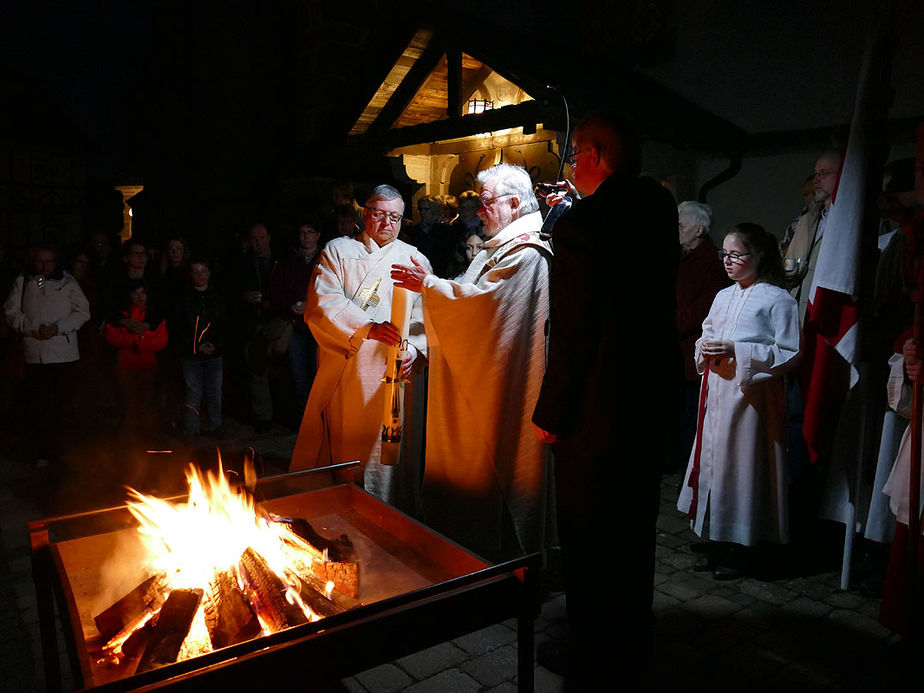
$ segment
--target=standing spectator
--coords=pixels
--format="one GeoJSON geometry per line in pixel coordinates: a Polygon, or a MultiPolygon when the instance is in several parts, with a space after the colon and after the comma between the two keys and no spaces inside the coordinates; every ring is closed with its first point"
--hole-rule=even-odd
{"type": "Polygon", "coordinates": [[[288,344],[288,356],[295,390],[297,422],[301,421],[317,367],[317,345],[304,319],[305,303],[310,278],[319,258],[319,243],[320,235],[317,219],[304,219],[299,225],[297,242],[277,265],[270,279],[269,292],[270,306],[278,320],[283,320],[291,325],[291,337],[288,344]]]}
{"type": "MultiPolygon", "coordinates": [[[[177,233],[168,237],[164,245],[159,267],[159,281],[163,300],[162,306],[165,315],[171,315],[178,305],[189,284],[189,269],[190,251],[188,241],[177,233]]],[[[177,424],[176,415],[183,400],[182,371],[176,343],[172,339],[166,348],[158,354],[158,366],[159,376],[155,382],[156,391],[155,398],[159,417],[170,429],[177,424]]]]}
{"type": "Polygon", "coordinates": [[[181,363],[185,388],[183,411],[184,432],[189,436],[196,436],[203,432],[202,415],[204,408],[206,424],[203,431],[215,435],[221,435],[222,418],[223,363],[222,348],[227,322],[225,304],[221,296],[210,284],[211,274],[208,262],[200,258],[193,258],[189,265],[190,281],[172,315],[171,331],[181,363]]]}
{"type": "Polygon", "coordinates": [[[269,377],[269,365],[270,341],[265,329],[270,317],[268,293],[271,273],[276,262],[273,255],[271,234],[265,225],[256,222],[250,229],[248,236],[248,250],[240,260],[232,281],[236,282],[235,297],[237,301],[235,335],[243,352],[254,429],[258,433],[266,433],[270,428],[274,413],[274,409],[269,377]]]}
{"type": "Polygon", "coordinates": [[[429,195],[419,198],[418,203],[418,209],[420,216],[420,223],[407,225],[404,235],[409,243],[413,245],[427,257],[437,276],[445,277],[452,258],[452,254],[455,244],[452,237],[450,226],[442,220],[442,202],[438,196],[429,195]]]}
{"type": "Polygon", "coordinates": [[[72,250],[68,267],[87,299],[91,317],[77,332],[80,360],[75,387],[75,406],[77,417],[82,429],[87,430],[98,422],[101,403],[109,399],[114,401],[113,393],[107,392],[103,380],[105,358],[109,355],[105,346],[100,301],[100,291],[98,277],[93,271],[92,251],[87,247],[78,247],[72,250]]]}
{"type": "Polygon", "coordinates": [[[682,372],[675,316],[675,287],[678,258],[676,203],[668,190],[650,178],[640,176],[641,156],[638,136],[619,114],[598,110],[579,123],[572,138],[572,178],[581,196],[553,226],[548,364],[533,418],[540,439],[553,444],[558,525],[562,554],[568,619],[575,640],[549,643],[538,651],[540,665],[561,673],[585,690],[644,688],[651,670],[653,627],[652,609],[656,524],[660,494],[660,467],[672,435],[642,436],[639,431],[650,430],[653,418],[666,422],[672,433],[681,401],[682,372]],[[616,601],[599,599],[599,570],[586,559],[613,536],[619,536],[620,576],[624,599],[616,601]],[[605,249],[634,235],[653,272],[641,293],[636,275],[613,270],[613,255],[605,249]],[[619,513],[613,512],[614,496],[621,489],[619,513]],[[630,398],[616,415],[621,397],[630,398]]]}
{"type": "Polygon", "coordinates": [[[456,217],[458,213],[458,200],[454,195],[448,194],[440,195],[440,200],[442,204],[443,212],[443,220],[447,223],[451,223],[456,217]]]}
{"type": "Polygon", "coordinates": [[[481,251],[485,246],[485,234],[481,231],[474,231],[460,244],[458,244],[454,253],[454,258],[448,272],[454,282],[461,282],[468,268],[474,259],[481,251]]]}
{"type": "Polygon", "coordinates": [[[111,275],[118,264],[118,256],[114,257],[113,249],[117,244],[117,239],[102,231],[98,231],[90,234],[89,243],[92,263],[91,268],[98,285],[102,287],[107,284],[111,275]]]}
{"type": "Polygon", "coordinates": [[[742,223],[726,236],[721,253],[727,274],[734,284],[718,293],[703,325],[703,333],[696,345],[696,364],[703,376],[698,432],[676,507],[690,516],[692,529],[700,536],[707,532],[712,548],[695,569],[713,572],[717,580],[738,578],[747,567],[748,548],[763,540],[786,544],[789,539],[788,483],[786,465],[786,401],[782,376],[797,367],[800,343],[797,303],[783,287],[785,280],[776,238],[756,224],[742,223]]]}
{"type": "Polygon", "coordinates": [[[22,336],[26,368],[26,420],[30,436],[30,446],[38,456],[40,465],[47,464],[48,459],[58,461],[65,441],[74,423],[73,398],[74,371],[80,356],[76,331],[90,319],[89,304],[75,279],[59,267],[57,253],[51,245],[40,244],[32,248],[30,254],[30,271],[17,277],[4,303],[4,314],[9,325],[22,336]]]}
{"type": "Polygon", "coordinates": [[[483,223],[478,213],[480,206],[478,194],[472,190],[466,190],[458,196],[458,215],[451,221],[452,236],[457,240],[462,240],[477,232],[484,233],[483,223]]]}
{"type": "Polygon", "coordinates": [[[797,221],[784,258],[784,267],[787,273],[788,284],[799,305],[800,313],[800,323],[804,322],[807,306],[810,299],[809,293],[813,280],[819,254],[823,240],[828,213],[833,202],[833,197],[842,161],[841,155],[837,152],[828,152],[821,155],[817,160],[812,178],[814,191],[812,203],[797,221]]]}
{"type": "Polygon", "coordinates": [[[122,267],[118,269],[114,267],[109,275],[107,284],[103,289],[102,304],[104,320],[120,323],[127,319],[122,315],[122,300],[133,280],[144,279],[148,287],[148,303],[157,310],[162,310],[159,278],[156,271],[151,269],[149,265],[150,256],[144,243],[136,239],[130,239],[122,245],[122,267]]]}
{"type": "Polygon", "coordinates": [[[136,441],[143,441],[156,431],[157,412],[150,407],[155,398],[155,382],[157,374],[157,354],[167,346],[168,336],[166,321],[148,305],[147,286],[143,279],[131,280],[127,288],[126,302],[121,312],[126,324],[108,323],[105,328],[106,342],[117,351],[117,372],[123,406],[122,430],[125,434],[136,441]]]}
{"type": "Polygon", "coordinates": [[[712,209],[708,204],[686,201],[678,205],[678,225],[681,250],[681,259],[678,268],[676,296],[677,302],[677,319],[685,377],[685,400],[678,446],[677,455],[668,458],[664,471],[670,473],[683,469],[687,462],[696,431],[696,413],[701,379],[695,364],[695,344],[702,333],[702,324],[708,313],[717,292],[729,285],[730,281],[717,254],[717,249],[709,236],[712,222],[712,209]]]}
{"type": "Polygon", "coordinates": [[[189,277],[188,267],[190,258],[189,246],[185,238],[178,235],[172,235],[165,242],[159,268],[160,282],[165,306],[172,307],[188,285],[189,277]]]}
{"type": "Polygon", "coordinates": [[[323,225],[321,243],[322,247],[333,238],[344,236],[353,237],[362,231],[362,206],[356,201],[353,183],[347,179],[340,179],[333,182],[331,188],[331,203],[330,210],[323,225]]]}

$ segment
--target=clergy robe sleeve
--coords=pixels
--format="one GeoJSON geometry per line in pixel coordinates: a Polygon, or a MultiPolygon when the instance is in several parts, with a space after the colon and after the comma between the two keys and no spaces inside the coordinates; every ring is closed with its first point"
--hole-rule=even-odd
{"type": "Polygon", "coordinates": [[[361,344],[362,339],[352,339],[359,329],[366,327],[371,321],[368,315],[345,294],[340,259],[336,252],[325,249],[321,254],[320,260],[313,273],[306,299],[305,320],[318,343],[333,352],[342,354],[346,358],[354,357],[361,344]]]}
{"type": "Polygon", "coordinates": [[[499,263],[486,272],[474,283],[462,283],[430,275],[425,279],[422,293],[430,321],[430,325],[447,358],[456,369],[464,368],[473,374],[488,373],[497,366],[497,354],[519,353],[523,346],[517,343],[535,315],[545,315],[546,306],[537,306],[535,302],[545,300],[545,289],[548,285],[548,261],[542,253],[532,246],[524,246],[505,254],[499,263]]]}

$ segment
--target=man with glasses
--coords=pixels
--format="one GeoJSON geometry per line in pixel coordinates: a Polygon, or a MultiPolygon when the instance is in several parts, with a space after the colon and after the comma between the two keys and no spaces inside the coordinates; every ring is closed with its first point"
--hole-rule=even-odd
{"type": "Polygon", "coordinates": [[[659,503],[661,461],[672,446],[682,399],[683,374],[675,315],[675,285],[679,257],[677,205],[669,191],[650,178],[640,176],[640,145],[638,137],[621,115],[598,110],[579,122],[573,137],[572,182],[582,197],[560,216],[552,231],[551,301],[548,364],[533,417],[539,438],[553,445],[558,525],[562,553],[568,621],[575,639],[568,641],[550,641],[538,650],[540,665],[564,675],[580,690],[643,690],[650,684],[653,628],[652,604],[656,522],[659,503]],[[607,599],[596,560],[602,546],[616,557],[613,579],[619,580],[621,599],[607,599]]]}
{"type": "Polygon", "coordinates": [[[546,548],[548,463],[545,447],[533,436],[530,419],[545,369],[546,345],[544,330],[548,314],[548,279],[552,248],[538,237],[542,219],[530,177],[523,168],[500,163],[478,175],[481,188],[479,213],[488,239],[459,282],[438,278],[416,264],[395,265],[391,274],[397,285],[422,293],[430,348],[425,473],[422,494],[423,519],[427,524],[478,553],[495,561],[546,548]]]}
{"type": "MultiPolygon", "coordinates": [[[[312,386],[292,458],[291,469],[296,470],[358,460],[362,465],[365,490],[409,513],[416,511],[416,489],[419,478],[419,431],[414,431],[410,403],[412,383],[405,385],[406,409],[404,433],[396,465],[382,464],[381,436],[387,348],[400,342],[399,329],[391,323],[393,285],[390,274],[392,264],[418,264],[432,271],[427,258],[412,246],[398,239],[405,204],[398,190],[386,184],[376,187],[363,208],[363,230],[358,236],[333,238],[324,248],[310,282],[303,316],[318,344],[318,370],[312,386]]],[[[427,355],[420,297],[414,296],[403,373],[409,377],[417,357],[427,355]]]]}
{"type": "Polygon", "coordinates": [[[817,159],[812,177],[813,199],[806,212],[800,216],[784,258],[784,266],[791,283],[791,292],[799,303],[800,323],[804,321],[807,306],[810,299],[809,292],[813,280],[825,227],[828,212],[833,202],[833,196],[841,164],[841,155],[836,152],[826,152],[817,159]]]}

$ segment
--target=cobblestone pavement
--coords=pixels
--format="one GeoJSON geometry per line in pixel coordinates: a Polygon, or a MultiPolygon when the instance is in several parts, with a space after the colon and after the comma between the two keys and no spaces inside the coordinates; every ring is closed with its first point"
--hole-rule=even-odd
{"type": "MultiPolygon", "coordinates": [[[[897,637],[878,623],[879,599],[861,590],[840,590],[840,532],[834,527],[801,565],[788,554],[772,554],[755,575],[725,583],[691,569],[698,558],[689,547],[698,540],[674,506],[678,476],[664,476],[659,524],[654,609],[657,620],[656,669],[659,690],[838,691],[888,691],[897,688],[897,637]]],[[[43,691],[42,658],[26,528],[29,519],[119,504],[124,498],[124,484],[148,483],[162,493],[182,491],[181,466],[189,459],[203,459],[215,455],[215,441],[204,441],[197,447],[180,443],[175,454],[157,457],[108,443],[84,446],[62,465],[38,469],[14,450],[0,456],[0,692],[43,691]]],[[[516,690],[516,624],[503,622],[328,685],[324,690],[360,693],[444,693],[486,691],[497,693],[516,690]]],[[[264,474],[284,472],[295,439],[291,431],[277,427],[262,436],[242,424],[231,424],[228,438],[219,443],[225,459],[240,459],[250,447],[256,452],[264,474]]],[[[552,636],[564,626],[564,595],[548,592],[535,626],[537,643],[552,636]]],[[[565,690],[562,679],[536,666],[536,692],[549,693],[565,690]]],[[[616,589],[606,589],[601,598],[621,598],[615,571],[616,589]]]]}

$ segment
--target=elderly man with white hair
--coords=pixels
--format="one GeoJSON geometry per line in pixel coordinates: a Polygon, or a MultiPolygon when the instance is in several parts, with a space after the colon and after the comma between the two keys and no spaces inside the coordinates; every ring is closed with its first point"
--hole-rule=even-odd
{"type": "Polygon", "coordinates": [[[393,267],[394,284],[422,293],[430,362],[426,446],[426,463],[422,496],[424,521],[449,537],[493,560],[542,549],[546,545],[548,453],[532,433],[531,416],[540,390],[546,358],[545,326],[549,308],[548,281],[552,247],[538,237],[542,222],[529,174],[520,167],[500,163],[478,175],[481,186],[479,212],[487,237],[484,249],[476,256],[459,283],[437,277],[415,262],[393,267]]]}
{"type": "MultiPolygon", "coordinates": [[[[396,464],[382,464],[381,436],[385,389],[382,381],[389,347],[401,342],[400,329],[391,323],[393,285],[389,274],[394,263],[412,263],[430,270],[429,261],[416,248],[398,239],[405,204],[398,190],[385,184],[375,188],[363,208],[364,231],[354,237],[339,237],[327,242],[309,282],[304,318],[318,344],[318,370],[311,389],[290,466],[292,471],[356,460],[362,462],[364,489],[406,512],[416,511],[419,464],[415,464],[412,432],[407,424],[396,464]]],[[[403,370],[409,377],[415,359],[427,351],[419,296],[412,304],[408,341],[403,370]]],[[[411,388],[405,387],[406,399],[411,388]]]]}
{"type": "Polygon", "coordinates": [[[677,452],[666,460],[664,472],[674,472],[685,469],[696,432],[698,401],[701,379],[695,364],[695,343],[702,334],[702,325],[708,313],[716,294],[731,283],[710,237],[712,221],[712,209],[710,205],[694,201],[683,201],[678,206],[678,230],[681,249],[681,258],[677,272],[676,295],[677,324],[685,373],[685,399],[677,452]]]}

